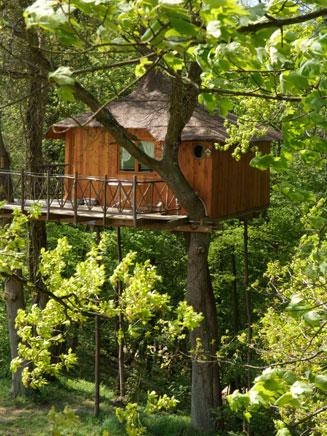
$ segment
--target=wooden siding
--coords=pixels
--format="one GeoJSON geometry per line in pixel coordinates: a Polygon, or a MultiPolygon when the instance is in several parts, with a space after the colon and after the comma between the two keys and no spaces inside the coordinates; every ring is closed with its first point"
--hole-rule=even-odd
{"type": "Polygon", "coordinates": [[[204,149],[211,148],[211,143],[196,141],[189,141],[181,144],[179,155],[179,163],[182,171],[185,177],[205,204],[208,216],[211,216],[212,210],[212,197],[211,193],[212,187],[212,159],[205,155],[201,158],[197,158],[194,156],[193,149],[195,145],[202,145],[204,149]]]}
{"type": "MultiPolygon", "coordinates": [[[[162,196],[165,196],[165,204],[169,204],[171,209],[176,209],[176,202],[171,191],[164,190],[162,185],[155,185],[142,184],[143,181],[160,180],[159,175],[153,171],[120,171],[120,148],[116,143],[110,134],[101,128],[73,128],[66,134],[65,151],[66,174],[74,175],[76,172],[79,176],[97,176],[128,181],[132,181],[134,176],[137,176],[138,185],[137,196],[137,203],[142,202],[142,204],[157,204],[159,211],[162,203],[162,196]]],[[[131,129],[130,132],[141,140],[155,142],[155,158],[160,159],[163,146],[153,138],[148,132],[143,129],[131,129]]],[[[86,189],[87,182],[80,181],[77,193],[77,197],[82,198],[86,196],[83,190],[86,189]]],[[[101,191],[100,182],[93,182],[94,190],[101,191]]],[[[130,197],[131,186],[126,183],[126,197],[130,197]]],[[[66,192],[72,192],[71,185],[72,181],[66,185],[66,192]]],[[[91,199],[95,197],[94,193],[90,191],[89,196],[91,199]]],[[[126,209],[130,206],[129,202],[126,202],[126,209]]],[[[114,191],[116,187],[112,187],[111,190],[114,191]]],[[[105,200],[102,195],[102,202],[105,200]]]]}
{"type": "MultiPolygon", "coordinates": [[[[268,207],[269,203],[269,171],[261,171],[250,166],[249,163],[253,156],[252,152],[242,156],[239,162],[232,157],[230,152],[220,151],[215,150],[212,155],[213,162],[212,179],[212,218],[220,218],[239,215],[245,212],[268,207]]],[[[268,152],[269,148],[269,143],[262,146],[263,151],[268,152]]]]}
{"type": "MultiPolygon", "coordinates": [[[[186,178],[206,205],[208,217],[215,219],[241,215],[248,211],[266,208],[269,204],[269,172],[260,171],[249,166],[251,154],[244,155],[238,163],[229,152],[216,151],[211,143],[198,141],[188,141],[181,144],[179,156],[179,163],[186,178]],[[204,149],[210,149],[211,153],[199,159],[194,156],[193,149],[196,144],[204,145],[204,149]]],[[[119,162],[120,156],[119,147],[109,133],[101,128],[72,128],[66,135],[65,163],[69,164],[66,168],[66,174],[73,174],[77,172],[80,176],[96,176],[131,181],[136,174],[138,181],[161,180],[156,172],[119,171],[119,162]]],[[[162,143],[158,142],[144,129],[131,129],[130,131],[141,140],[151,141],[155,142],[155,158],[160,159],[162,151],[162,143]]],[[[149,201],[153,201],[153,192],[148,191],[143,193],[140,187],[141,195],[149,195],[149,201]]],[[[266,152],[270,145],[267,143],[263,147],[266,152]]],[[[173,192],[166,194],[173,197],[173,192]]],[[[79,191],[76,195],[82,195],[79,191]]],[[[180,213],[184,213],[183,208],[180,213]]]]}

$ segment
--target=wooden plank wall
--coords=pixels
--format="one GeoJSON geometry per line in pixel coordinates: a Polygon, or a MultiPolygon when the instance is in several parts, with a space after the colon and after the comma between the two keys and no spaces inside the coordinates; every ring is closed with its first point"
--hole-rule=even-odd
{"type": "MultiPolygon", "coordinates": [[[[229,153],[215,150],[212,143],[196,141],[183,142],[180,148],[179,159],[181,168],[186,178],[206,205],[208,216],[213,219],[237,215],[249,211],[269,206],[269,173],[256,170],[248,165],[252,156],[250,153],[242,157],[238,163],[229,153]],[[198,144],[203,145],[205,149],[210,148],[212,156],[206,156],[200,159],[196,158],[193,153],[193,147],[198,144]]],[[[66,133],[66,142],[65,161],[70,165],[66,167],[66,174],[73,174],[77,171],[79,175],[90,176],[96,176],[114,178],[124,180],[132,180],[135,174],[139,181],[146,180],[160,180],[159,174],[152,172],[119,171],[119,148],[109,133],[100,128],[75,128],[66,133]]],[[[161,158],[162,144],[158,142],[144,129],[131,129],[131,133],[143,140],[155,142],[155,158],[161,158]]],[[[262,145],[265,152],[269,147],[268,143],[262,145]]],[[[174,195],[169,190],[169,196],[174,195]]],[[[160,200],[155,198],[154,203],[160,200]]],[[[179,213],[185,213],[182,209],[179,213]]]]}
{"type": "MultiPolygon", "coordinates": [[[[120,171],[119,167],[120,155],[120,148],[110,134],[101,128],[75,128],[67,132],[65,146],[65,161],[68,165],[65,170],[67,175],[73,175],[77,172],[79,177],[84,176],[96,176],[131,181],[136,174],[138,182],[161,179],[157,173],[153,171],[142,171],[138,172],[130,171],[120,171]]],[[[163,194],[167,201],[172,209],[176,208],[176,202],[170,201],[173,196],[172,190],[165,190],[161,193],[163,185],[156,185],[156,189],[149,185],[140,183],[137,190],[137,203],[141,208],[145,208],[151,204],[158,206],[159,211],[162,200],[163,194]]],[[[162,154],[162,144],[154,139],[148,132],[143,129],[130,129],[130,132],[141,140],[155,142],[155,158],[160,159],[162,154]]],[[[85,190],[86,182],[80,180],[77,194],[79,199],[83,197],[83,190],[85,190]]],[[[72,188],[72,182],[66,182],[66,193],[71,192],[72,188]]],[[[94,181],[93,185],[97,191],[101,190],[100,183],[94,181]]],[[[90,197],[95,197],[94,191],[90,197]]],[[[125,189],[129,192],[129,187],[125,189]]],[[[104,201],[102,197],[101,204],[104,201]]]]}
{"type": "MultiPolygon", "coordinates": [[[[249,163],[253,156],[252,152],[242,156],[239,162],[232,157],[230,152],[219,151],[215,150],[213,153],[212,205],[212,218],[219,218],[238,215],[248,211],[266,208],[269,204],[269,171],[261,171],[250,166],[249,163]]],[[[268,152],[269,148],[269,144],[262,144],[262,148],[264,152],[268,152]]]]}
{"type": "Polygon", "coordinates": [[[208,216],[211,216],[212,210],[212,197],[211,193],[212,187],[212,159],[205,156],[201,159],[194,157],[193,150],[194,146],[198,144],[203,145],[205,149],[207,148],[211,148],[211,144],[207,142],[192,141],[188,141],[181,144],[179,155],[179,162],[183,173],[190,184],[195,190],[206,205],[208,216]]]}

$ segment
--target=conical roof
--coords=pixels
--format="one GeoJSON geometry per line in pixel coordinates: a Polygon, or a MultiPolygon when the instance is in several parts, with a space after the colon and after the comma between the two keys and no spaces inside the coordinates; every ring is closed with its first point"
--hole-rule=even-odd
{"type": "MultiPolygon", "coordinates": [[[[137,89],[128,95],[110,103],[108,107],[113,115],[121,125],[127,129],[145,129],[158,141],[164,141],[167,129],[169,117],[169,107],[170,81],[162,78],[160,74],[150,74],[150,72],[140,84],[137,89]]],[[[228,136],[226,130],[225,124],[226,118],[217,115],[211,115],[202,105],[197,105],[192,116],[182,132],[182,141],[199,141],[203,140],[221,143],[225,142],[228,136]]],[[[86,128],[103,126],[97,120],[92,118],[92,112],[85,112],[73,118],[68,118],[54,124],[47,133],[47,138],[57,138],[62,137],[69,129],[79,127],[84,124],[86,128]]],[[[271,141],[280,139],[280,133],[272,129],[268,129],[268,132],[263,136],[253,138],[253,142],[260,141],[271,141]]],[[[226,117],[231,122],[237,125],[237,119],[236,115],[230,114],[226,117]]]]}

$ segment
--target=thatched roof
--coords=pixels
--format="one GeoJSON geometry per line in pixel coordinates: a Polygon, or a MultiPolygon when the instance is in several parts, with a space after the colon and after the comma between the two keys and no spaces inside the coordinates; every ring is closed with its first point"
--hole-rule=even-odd
{"type": "MultiPolygon", "coordinates": [[[[156,76],[152,76],[145,81],[133,92],[127,96],[120,99],[109,104],[108,107],[113,115],[122,126],[128,129],[146,129],[157,141],[164,141],[168,123],[169,111],[169,84],[156,76]]],[[[224,143],[227,137],[226,129],[224,124],[227,119],[217,115],[212,115],[201,106],[198,104],[190,120],[182,132],[182,141],[203,140],[224,143]]],[[[47,133],[47,138],[58,138],[63,137],[68,130],[83,125],[86,127],[102,127],[98,120],[92,119],[92,113],[88,112],[79,115],[73,118],[68,118],[54,124],[47,133]]],[[[253,142],[260,141],[271,141],[280,139],[280,133],[272,129],[268,129],[268,131],[264,136],[253,138],[253,142]]],[[[230,113],[227,118],[232,123],[237,124],[237,117],[230,113]]]]}

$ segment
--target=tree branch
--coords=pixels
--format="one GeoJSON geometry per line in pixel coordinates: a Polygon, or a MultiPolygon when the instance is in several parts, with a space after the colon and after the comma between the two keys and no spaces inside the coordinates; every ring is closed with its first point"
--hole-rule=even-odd
{"type": "Polygon", "coordinates": [[[156,171],[160,170],[161,162],[147,155],[136,143],[139,139],[126,130],[113,116],[108,108],[101,105],[93,95],[77,82],[75,82],[74,89],[74,93],[77,99],[78,99],[84,103],[94,112],[96,112],[96,118],[109,132],[115,139],[119,145],[123,146],[127,151],[143,164],[148,166],[156,171]]]}
{"type": "MultiPolygon", "coordinates": [[[[145,56],[142,56],[142,57],[130,59],[127,59],[123,61],[120,61],[109,64],[88,67],[73,71],[73,75],[83,74],[86,73],[99,71],[104,70],[108,70],[114,68],[123,66],[128,65],[135,64],[139,63],[141,59],[145,56]]],[[[151,53],[148,55],[146,55],[147,58],[152,58],[157,56],[156,53],[151,53]]]]}
{"type": "Polygon", "coordinates": [[[302,419],[297,421],[294,423],[289,425],[289,427],[293,428],[300,425],[305,422],[311,419],[321,413],[327,410],[327,405],[325,406],[324,406],[312,413],[308,415],[302,419]]]}
{"type": "Polygon", "coordinates": [[[13,70],[4,68],[3,68],[1,69],[0,70],[0,75],[2,76],[6,76],[17,79],[23,79],[30,78],[31,76],[30,74],[26,72],[13,70]]]}
{"type": "Polygon", "coordinates": [[[219,95],[223,95],[242,96],[258,98],[271,100],[286,101],[294,101],[294,102],[302,100],[302,96],[295,96],[276,94],[278,95],[272,95],[259,93],[248,91],[239,91],[227,90],[219,88],[200,88],[200,92],[210,93],[214,93],[219,95]]]}
{"type": "Polygon", "coordinates": [[[269,17],[268,21],[257,22],[248,24],[249,25],[239,27],[237,32],[244,33],[249,33],[268,28],[272,27],[276,27],[281,28],[285,26],[293,24],[302,23],[319,17],[323,17],[327,15],[327,8],[322,8],[307,14],[299,15],[294,17],[279,19],[280,18],[269,17]]]}

